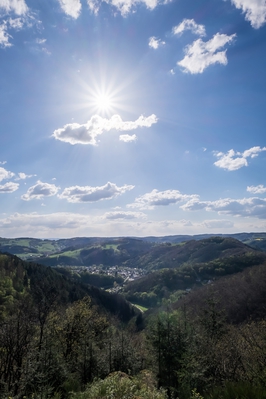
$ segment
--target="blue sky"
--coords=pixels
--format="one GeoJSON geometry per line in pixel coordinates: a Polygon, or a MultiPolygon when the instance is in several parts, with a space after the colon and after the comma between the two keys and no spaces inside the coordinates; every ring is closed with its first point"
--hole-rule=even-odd
{"type": "Polygon", "coordinates": [[[78,236],[134,236],[215,233],[257,232],[266,230],[266,143],[265,139],[266,69],[266,0],[108,0],[0,0],[0,135],[1,141],[0,164],[0,237],[21,237],[58,238],[78,236]]]}

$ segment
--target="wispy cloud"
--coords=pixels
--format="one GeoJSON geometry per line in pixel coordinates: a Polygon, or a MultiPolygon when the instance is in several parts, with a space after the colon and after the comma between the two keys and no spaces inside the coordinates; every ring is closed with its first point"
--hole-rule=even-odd
{"type": "Polygon", "coordinates": [[[131,208],[148,209],[154,209],[155,206],[166,206],[188,200],[195,197],[198,198],[198,196],[192,195],[186,195],[181,193],[177,190],[173,190],[159,191],[155,189],[150,192],[136,198],[134,203],[127,205],[131,208]]]}
{"type": "Polygon", "coordinates": [[[219,159],[213,164],[216,166],[229,171],[234,171],[239,169],[245,166],[248,166],[248,163],[247,158],[253,158],[257,157],[260,152],[265,151],[266,151],[266,147],[260,148],[262,147],[256,146],[255,146],[243,152],[244,153],[234,151],[233,149],[229,150],[227,153],[219,152],[215,152],[214,155],[219,159]]]}
{"type": "Polygon", "coordinates": [[[80,0],[59,0],[59,2],[63,11],[64,12],[68,15],[75,19],[77,19],[79,16],[82,8],[80,0]]]}
{"type": "Polygon", "coordinates": [[[173,34],[178,35],[182,35],[184,31],[190,30],[193,33],[199,36],[205,36],[206,34],[204,25],[197,24],[194,20],[195,19],[184,19],[180,24],[174,27],[173,28],[172,30],[173,34]]]}
{"type": "Polygon", "coordinates": [[[15,191],[19,188],[19,184],[17,183],[12,182],[8,182],[3,185],[0,185],[0,193],[13,193],[15,191]]]}
{"type": "Polygon", "coordinates": [[[71,203],[77,203],[94,202],[102,200],[112,199],[128,191],[133,189],[135,187],[132,185],[126,185],[119,187],[113,183],[109,182],[103,186],[98,186],[94,187],[88,186],[74,186],[66,188],[62,193],[57,196],[61,199],[65,199],[71,203]]]}
{"type": "Polygon", "coordinates": [[[160,39],[156,39],[156,37],[152,36],[154,37],[150,37],[149,42],[149,47],[154,48],[152,49],[157,49],[161,46],[165,45],[165,42],[160,39]]]}
{"type": "Polygon", "coordinates": [[[9,42],[9,40],[12,36],[7,33],[7,27],[6,23],[2,23],[4,24],[0,25],[0,46],[3,48],[9,47],[13,45],[9,42]]]}
{"type": "Polygon", "coordinates": [[[29,188],[26,194],[22,195],[21,198],[26,201],[29,201],[35,199],[39,200],[43,200],[46,197],[50,197],[56,195],[59,189],[60,188],[54,185],[55,184],[44,183],[40,181],[37,181],[37,183],[29,188]]]}
{"type": "Polygon", "coordinates": [[[247,191],[252,193],[255,194],[262,194],[266,192],[266,187],[261,184],[257,186],[247,186],[247,191]]]}
{"type": "Polygon", "coordinates": [[[127,131],[134,130],[141,127],[151,127],[153,123],[157,123],[157,117],[153,114],[148,117],[144,117],[142,114],[136,121],[123,121],[119,115],[113,115],[110,119],[102,118],[101,116],[97,115],[92,116],[90,120],[85,124],[80,124],[76,123],[68,124],[61,128],[54,131],[53,136],[55,139],[72,144],[87,144],[96,145],[97,143],[96,138],[103,133],[109,131],[113,129],[119,131],[127,131]]]}
{"type": "Polygon", "coordinates": [[[166,2],[167,1],[153,0],[101,0],[87,0],[88,5],[91,10],[96,14],[99,10],[101,3],[104,1],[109,4],[110,4],[114,7],[124,16],[128,15],[130,12],[134,12],[134,8],[139,4],[144,4],[148,9],[152,10],[158,6],[160,4],[165,4],[166,2]]]}
{"type": "Polygon", "coordinates": [[[0,0],[0,10],[1,10],[7,13],[13,12],[18,15],[22,15],[26,13],[28,10],[28,8],[25,1],[23,0],[0,0]]]}
{"type": "Polygon", "coordinates": [[[242,10],[242,11],[245,15],[245,19],[250,22],[253,28],[257,29],[264,25],[266,21],[266,4],[265,0],[231,0],[232,4],[237,8],[242,10]]]}
{"type": "Polygon", "coordinates": [[[205,227],[209,229],[213,229],[215,228],[217,229],[230,228],[234,227],[234,223],[232,221],[228,220],[217,220],[213,219],[215,220],[206,220],[201,224],[205,227]]]}
{"type": "Polygon", "coordinates": [[[144,213],[140,212],[121,211],[117,211],[113,212],[107,212],[103,215],[103,219],[114,220],[125,220],[140,219],[144,219],[147,217],[144,213]]]}
{"type": "Polygon", "coordinates": [[[24,180],[28,178],[35,177],[36,177],[35,173],[34,175],[28,175],[23,172],[19,172],[18,175],[15,180],[24,180]]]}
{"type": "Polygon", "coordinates": [[[226,50],[222,51],[217,51],[223,48],[227,44],[231,43],[236,36],[236,34],[229,35],[217,33],[213,38],[206,42],[202,41],[202,39],[198,39],[184,49],[186,54],[183,60],[180,61],[176,64],[183,68],[183,71],[188,73],[194,74],[201,73],[209,66],[216,63],[226,65],[228,61],[227,62],[226,50]]]}
{"type": "Polygon", "coordinates": [[[125,134],[124,135],[120,135],[119,138],[120,141],[128,142],[132,142],[137,140],[137,136],[135,134],[131,135],[125,134]]]}

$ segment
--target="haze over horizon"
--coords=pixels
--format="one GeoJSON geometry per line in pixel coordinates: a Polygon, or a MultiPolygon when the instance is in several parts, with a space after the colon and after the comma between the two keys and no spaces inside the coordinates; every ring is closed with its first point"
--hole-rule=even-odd
{"type": "Polygon", "coordinates": [[[266,165],[265,120],[266,88],[266,0],[260,0],[71,0],[0,0],[0,56],[1,62],[0,87],[1,119],[0,198],[1,204],[0,237],[34,237],[38,238],[92,236],[96,237],[188,235],[203,234],[228,234],[266,231],[266,178],[263,173],[266,165]]]}

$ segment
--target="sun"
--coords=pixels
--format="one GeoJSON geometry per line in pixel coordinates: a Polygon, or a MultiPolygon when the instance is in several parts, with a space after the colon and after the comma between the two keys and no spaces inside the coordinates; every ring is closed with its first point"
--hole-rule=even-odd
{"type": "Polygon", "coordinates": [[[110,111],[113,106],[113,103],[112,98],[110,95],[106,94],[102,93],[104,94],[98,94],[95,98],[95,106],[99,109],[97,110],[105,112],[110,111]]]}

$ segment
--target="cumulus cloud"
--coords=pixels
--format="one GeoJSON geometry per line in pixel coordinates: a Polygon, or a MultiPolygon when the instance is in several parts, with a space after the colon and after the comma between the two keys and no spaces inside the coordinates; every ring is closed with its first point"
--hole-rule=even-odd
{"type": "Polygon", "coordinates": [[[9,47],[13,45],[9,42],[9,40],[11,37],[7,32],[7,27],[6,23],[2,23],[4,24],[0,25],[0,46],[3,48],[9,47]]]}
{"type": "Polygon", "coordinates": [[[59,189],[60,188],[54,185],[55,184],[44,183],[40,181],[37,181],[37,183],[29,188],[26,194],[22,195],[21,198],[26,201],[29,201],[34,199],[41,200],[45,198],[46,197],[48,197],[56,195],[59,189]]]}
{"type": "Polygon", "coordinates": [[[127,131],[134,130],[140,127],[151,127],[153,123],[157,123],[157,117],[153,114],[148,117],[144,117],[142,114],[136,121],[123,121],[119,115],[113,115],[110,119],[102,118],[101,116],[97,115],[92,116],[90,120],[85,124],[80,124],[76,123],[68,124],[61,128],[54,131],[53,136],[55,139],[72,144],[87,144],[96,145],[97,143],[96,138],[103,133],[109,131],[113,129],[119,131],[127,131]]]}
{"type": "Polygon", "coordinates": [[[250,22],[253,28],[257,29],[264,25],[266,21],[266,1],[264,0],[231,0],[232,4],[237,8],[242,10],[242,11],[245,15],[245,19],[250,22]]]}
{"type": "Polygon", "coordinates": [[[179,202],[189,200],[190,198],[199,197],[194,195],[186,195],[182,194],[177,190],[173,190],[159,191],[155,189],[150,192],[136,198],[134,203],[128,205],[128,207],[144,209],[154,209],[155,206],[167,206],[171,204],[175,204],[179,202]]]}
{"type": "Polygon", "coordinates": [[[102,186],[95,187],[87,186],[74,186],[66,188],[58,197],[62,199],[66,199],[68,202],[75,203],[90,202],[94,202],[107,199],[112,199],[134,188],[134,186],[130,185],[126,185],[119,187],[113,183],[109,182],[102,186]]]}
{"type": "Polygon", "coordinates": [[[0,193],[13,193],[15,191],[19,188],[19,184],[17,183],[12,182],[8,182],[3,185],[0,185],[0,193]]]}
{"type": "Polygon", "coordinates": [[[144,213],[140,212],[120,211],[116,211],[112,212],[106,212],[103,216],[104,219],[113,220],[118,220],[145,219],[146,217],[146,215],[144,213]]]}
{"type": "Polygon", "coordinates": [[[0,0],[0,10],[1,10],[7,13],[13,12],[18,15],[22,15],[26,13],[28,10],[28,8],[24,0],[0,0]]]}
{"type": "Polygon", "coordinates": [[[222,51],[217,51],[223,48],[227,44],[231,43],[236,36],[236,34],[229,35],[217,33],[213,38],[206,42],[202,41],[202,39],[198,39],[184,49],[186,54],[183,60],[180,61],[176,64],[182,67],[184,72],[194,74],[201,73],[209,66],[216,63],[226,65],[228,61],[227,62],[226,50],[222,51]]]}
{"type": "Polygon", "coordinates": [[[248,166],[248,163],[247,158],[253,158],[257,157],[260,152],[265,151],[266,151],[266,147],[263,147],[255,146],[243,152],[244,153],[234,151],[233,149],[229,150],[227,153],[219,152],[215,152],[214,155],[219,159],[213,164],[216,166],[226,170],[233,171],[237,170],[245,166],[248,166]]]}
{"type": "Polygon", "coordinates": [[[184,31],[189,30],[193,33],[199,36],[205,36],[206,34],[204,25],[197,24],[193,19],[184,19],[181,23],[173,28],[173,34],[178,35],[182,35],[184,31]]]}
{"type": "Polygon", "coordinates": [[[214,212],[218,212],[218,214],[224,214],[233,216],[244,217],[255,217],[259,219],[266,219],[266,198],[251,197],[253,198],[234,199],[226,198],[213,201],[201,201],[198,199],[194,199],[189,201],[185,204],[179,207],[185,211],[191,211],[204,210],[214,212]]]}
{"type": "Polygon", "coordinates": [[[137,137],[134,133],[134,135],[130,135],[126,134],[124,135],[120,135],[119,138],[120,141],[128,142],[132,142],[137,140],[137,137]]]}
{"type": "Polygon", "coordinates": [[[156,37],[152,36],[154,37],[150,37],[149,42],[149,47],[154,48],[152,49],[157,49],[161,46],[165,45],[165,42],[160,39],[156,39],[156,37]]]}
{"type": "Polygon", "coordinates": [[[266,192],[266,187],[264,187],[264,186],[260,184],[261,185],[255,186],[249,186],[247,187],[247,191],[252,193],[255,194],[262,194],[266,192]]]}
{"type": "Polygon", "coordinates": [[[64,12],[68,15],[75,19],[77,19],[80,14],[81,10],[81,4],[80,0],[59,0],[60,5],[63,11],[64,12]]]}
{"type": "Polygon", "coordinates": [[[15,174],[13,172],[9,171],[2,167],[0,167],[0,182],[5,179],[9,179],[13,177],[15,174]]]}

